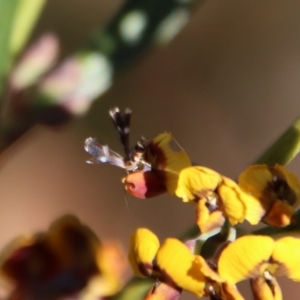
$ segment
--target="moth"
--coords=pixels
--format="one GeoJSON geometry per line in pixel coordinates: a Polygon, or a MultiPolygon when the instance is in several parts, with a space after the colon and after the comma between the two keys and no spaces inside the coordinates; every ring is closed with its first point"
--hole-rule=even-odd
{"type": "Polygon", "coordinates": [[[109,110],[109,114],[119,134],[120,139],[124,150],[125,155],[123,156],[116,152],[110,149],[108,145],[104,145],[100,143],[94,138],[89,137],[85,141],[84,147],[87,152],[92,155],[91,159],[86,162],[91,163],[108,163],[124,169],[127,173],[131,173],[143,170],[151,170],[151,165],[144,160],[144,155],[147,147],[152,140],[142,136],[138,141],[135,146],[131,151],[129,141],[130,126],[131,116],[132,111],[128,107],[122,115],[118,107],[116,107],[109,110]]]}
{"type": "Polygon", "coordinates": [[[109,110],[109,114],[112,119],[113,123],[117,130],[124,150],[124,156],[110,149],[108,145],[101,144],[94,138],[89,137],[85,140],[84,149],[93,156],[87,162],[92,164],[97,163],[108,163],[124,169],[127,173],[126,177],[122,179],[125,189],[128,193],[138,198],[150,198],[166,192],[173,193],[177,183],[178,172],[183,168],[191,165],[190,159],[182,148],[180,151],[175,151],[171,148],[170,144],[174,137],[169,133],[162,133],[152,138],[146,138],[142,136],[137,142],[132,150],[130,148],[129,139],[131,115],[132,111],[127,108],[122,114],[117,106],[109,110]]]}

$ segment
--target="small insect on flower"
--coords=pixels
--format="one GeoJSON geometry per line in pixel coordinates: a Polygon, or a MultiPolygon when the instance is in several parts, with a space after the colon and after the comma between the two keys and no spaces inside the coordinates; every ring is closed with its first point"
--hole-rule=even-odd
{"type": "Polygon", "coordinates": [[[87,152],[93,156],[90,160],[86,161],[91,164],[98,163],[108,163],[124,169],[128,173],[136,172],[143,170],[151,170],[151,165],[144,160],[144,155],[148,145],[152,139],[148,139],[142,136],[135,146],[132,150],[130,150],[129,141],[131,110],[127,108],[123,115],[120,111],[118,107],[110,109],[109,113],[117,130],[119,134],[122,145],[124,149],[125,157],[110,149],[108,145],[104,145],[100,143],[94,138],[89,137],[85,141],[85,145],[84,147],[87,152]]]}
{"type": "Polygon", "coordinates": [[[124,157],[109,148],[109,146],[101,144],[91,137],[86,139],[85,144],[85,150],[92,155],[91,159],[86,162],[91,163],[108,163],[124,169],[128,175],[122,181],[127,192],[135,197],[144,199],[159,195],[168,191],[169,194],[174,194],[177,183],[179,173],[183,168],[191,166],[191,162],[185,151],[181,148],[177,151],[172,149],[170,144],[174,139],[170,133],[162,133],[150,139],[142,136],[136,144],[134,148],[130,151],[129,140],[131,110],[127,108],[123,115],[117,107],[110,110],[109,113],[118,132],[123,146],[125,155],[124,157]]]}
{"type": "Polygon", "coordinates": [[[146,198],[153,197],[166,192],[166,187],[160,171],[155,170],[155,164],[151,149],[153,145],[153,139],[149,139],[142,136],[138,141],[133,149],[131,151],[129,144],[130,123],[131,115],[131,110],[127,108],[122,115],[118,107],[109,110],[109,113],[115,126],[118,131],[125,155],[123,156],[110,149],[108,145],[104,145],[100,143],[94,138],[86,138],[84,147],[87,152],[92,155],[92,158],[86,162],[93,164],[96,163],[108,163],[124,169],[126,171],[127,175],[122,181],[127,192],[132,195],[138,198],[146,198]]]}

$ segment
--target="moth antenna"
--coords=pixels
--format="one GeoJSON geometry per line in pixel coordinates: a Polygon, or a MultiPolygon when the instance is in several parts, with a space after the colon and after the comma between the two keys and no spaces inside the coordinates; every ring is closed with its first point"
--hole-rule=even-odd
{"type": "Polygon", "coordinates": [[[175,142],[178,147],[182,150],[184,150],[184,149],[177,140],[173,137],[172,137],[174,142],[175,142]]]}
{"type": "Polygon", "coordinates": [[[125,161],[131,160],[130,159],[130,152],[129,139],[130,129],[131,113],[132,113],[131,109],[127,108],[125,110],[124,114],[121,113],[118,107],[116,107],[109,110],[109,113],[118,132],[125,154],[125,161]]]}
{"type": "Polygon", "coordinates": [[[126,191],[124,188],[123,192],[124,190],[124,198],[126,206],[127,211],[129,212],[129,204],[126,193],[126,191]]]}

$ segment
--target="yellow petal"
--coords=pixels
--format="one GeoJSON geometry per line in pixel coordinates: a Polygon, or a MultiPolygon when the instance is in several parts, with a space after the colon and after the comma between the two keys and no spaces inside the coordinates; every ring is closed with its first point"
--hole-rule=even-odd
{"type": "Polygon", "coordinates": [[[196,263],[199,267],[201,272],[206,278],[211,280],[211,281],[219,283],[223,283],[225,280],[219,276],[219,274],[214,271],[214,270],[210,268],[206,261],[203,257],[199,255],[195,255],[195,261],[196,263]]]}
{"type": "Polygon", "coordinates": [[[95,234],[91,230],[91,229],[81,223],[78,218],[72,215],[65,215],[52,223],[45,237],[45,240],[50,249],[57,255],[65,268],[80,267],[84,269],[95,269],[97,252],[100,246],[100,243],[95,234]]]}
{"type": "Polygon", "coordinates": [[[151,164],[154,169],[164,171],[167,189],[170,194],[174,194],[177,183],[179,172],[184,168],[191,166],[191,162],[189,157],[183,149],[176,151],[171,148],[170,144],[173,139],[172,135],[169,133],[162,133],[152,139],[150,143],[147,148],[145,156],[145,160],[151,164]]]}
{"type": "Polygon", "coordinates": [[[298,177],[294,175],[294,174],[290,172],[283,166],[276,164],[274,168],[272,168],[276,171],[280,172],[285,180],[289,189],[285,192],[287,193],[284,198],[291,198],[291,193],[295,194],[293,195],[295,199],[294,204],[293,202],[292,204],[293,200],[286,199],[290,205],[291,205],[295,208],[299,206],[300,200],[300,183],[298,177]]]}
{"type": "Polygon", "coordinates": [[[81,292],[81,296],[80,300],[85,300],[96,299],[103,295],[108,296],[113,295],[118,292],[124,283],[125,275],[128,270],[128,260],[123,248],[119,242],[115,241],[104,242],[98,253],[97,262],[101,273],[97,276],[95,276],[88,282],[88,286],[81,292]]]}
{"type": "Polygon", "coordinates": [[[196,222],[201,232],[202,233],[206,233],[218,228],[222,227],[225,221],[223,214],[220,210],[217,210],[210,212],[206,204],[207,201],[204,197],[197,202],[196,215],[196,222]]]}
{"type": "Polygon", "coordinates": [[[199,261],[195,257],[183,243],[176,239],[168,238],[162,245],[157,254],[156,259],[157,264],[162,273],[164,277],[164,281],[170,281],[177,286],[194,294],[199,297],[202,296],[204,292],[205,280],[204,276],[201,271],[202,266],[199,261]]]}
{"type": "Polygon", "coordinates": [[[258,224],[261,219],[265,214],[265,210],[262,205],[260,201],[249,194],[243,191],[235,182],[228,178],[223,177],[223,181],[220,185],[218,189],[219,194],[224,208],[224,214],[228,217],[231,224],[233,225],[246,219],[247,219],[250,224],[254,225],[258,224]]]}
{"type": "Polygon", "coordinates": [[[156,235],[149,230],[145,228],[139,228],[131,235],[130,244],[130,248],[128,256],[131,265],[136,275],[143,277],[147,277],[152,275],[153,269],[153,260],[159,248],[160,244],[158,239],[156,235]]]}
{"type": "Polygon", "coordinates": [[[240,294],[235,285],[232,285],[227,283],[223,283],[222,285],[221,283],[220,297],[221,295],[220,299],[225,300],[245,300],[245,298],[240,294]]]}
{"type": "Polygon", "coordinates": [[[250,165],[245,171],[241,173],[238,179],[238,184],[242,189],[256,198],[261,199],[265,197],[265,189],[268,187],[269,183],[273,181],[273,176],[269,169],[270,168],[266,165],[250,165]]]}
{"type": "Polygon", "coordinates": [[[257,225],[265,215],[265,209],[260,201],[251,195],[243,192],[243,196],[241,198],[245,206],[245,219],[252,225],[257,225]]]}
{"type": "Polygon", "coordinates": [[[220,197],[220,208],[228,218],[230,223],[233,225],[239,222],[243,221],[246,215],[246,208],[244,202],[243,197],[247,197],[247,195],[243,193],[237,184],[232,180],[226,177],[222,177],[222,182],[218,188],[218,193],[220,197]]]}
{"type": "Polygon", "coordinates": [[[280,200],[276,200],[265,216],[262,218],[263,222],[271,226],[278,227],[284,227],[293,223],[294,221],[294,215],[295,211],[294,208],[287,203],[280,200]]]}
{"type": "Polygon", "coordinates": [[[269,211],[275,201],[279,200],[289,205],[294,208],[298,207],[300,202],[300,183],[297,177],[282,166],[276,164],[273,168],[266,165],[252,165],[240,175],[238,182],[239,186],[246,192],[259,200],[266,211],[269,211]]]}
{"type": "Polygon", "coordinates": [[[266,283],[266,279],[263,277],[259,277],[252,280],[251,279],[251,284],[252,290],[256,300],[282,300],[282,293],[279,285],[274,277],[272,277],[266,283]]]}
{"type": "Polygon", "coordinates": [[[221,175],[214,171],[204,167],[195,166],[189,167],[184,169],[180,172],[177,187],[175,192],[177,197],[182,198],[183,202],[193,201],[195,199],[200,199],[206,197],[208,193],[215,190],[221,181],[221,175]]]}
{"type": "Polygon", "coordinates": [[[218,265],[218,272],[222,278],[227,280],[229,284],[234,284],[245,279],[258,277],[264,269],[264,265],[263,263],[267,262],[272,254],[274,243],[273,239],[269,237],[265,236],[243,236],[230,244],[223,250],[219,258],[218,265]]]}
{"type": "Polygon", "coordinates": [[[284,275],[296,281],[300,281],[300,239],[292,237],[285,237],[276,241],[273,252],[272,259],[279,264],[279,267],[275,274],[276,276],[280,276],[284,275]]]}
{"type": "Polygon", "coordinates": [[[98,276],[93,276],[88,282],[87,286],[79,292],[78,299],[83,300],[90,300],[101,299],[104,295],[107,296],[114,295],[121,287],[121,285],[117,278],[104,276],[104,279],[102,275],[96,275],[98,276]]]}

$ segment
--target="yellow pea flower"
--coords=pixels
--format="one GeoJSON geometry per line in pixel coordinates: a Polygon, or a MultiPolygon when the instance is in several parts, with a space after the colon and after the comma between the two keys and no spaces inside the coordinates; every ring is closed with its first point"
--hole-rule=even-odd
{"type": "Polygon", "coordinates": [[[168,295],[174,294],[174,289],[184,289],[200,297],[204,294],[204,289],[207,281],[210,280],[216,282],[223,282],[222,278],[214,271],[213,271],[201,256],[192,254],[187,246],[175,238],[169,238],[161,245],[158,244],[158,240],[152,232],[146,229],[139,229],[132,235],[131,242],[131,247],[129,255],[129,259],[135,273],[139,276],[150,276],[158,278],[162,282],[170,286],[171,291],[165,290],[165,286],[162,286],[160,291],[153,295],[148,299],[161,299],[161,294],[168,295]]]}
{"type": "Polygon", "coordinates": [[[253,291],[258,299],[272,299],[277,300],[282,298],[281,290],[275,278],[277,276],[286,276],[295,281],[300,281],[300,239],[292,237],[285,237],[275,241],[271,237],[265,236],[244,236],[229,244],[222,252],[218,261],[218,273],[230,284],[235,284],[246,279],[251,279],[253,291]]]}
{"type": "Polygon", "coordinates": [[[223,176],[222,181],[218,188],[218,193],[221,199],[220,204],[221,209],[224,213],[224,215],[228,217],[229,221],[232,225],[241,222],[245,219],[251,224],[254,225],[258,224],[261,219],[263,215],[264,211],[260,203],[253,196],[248,194],[241,189],[236,182],[228,178],[223,176]]]}
{"type": "Polygon", "coordinates": [[[214,229],[214,228],[222,226],[226,217],[232,225],[242,222],[246,219],[252,224],[257,224],[260,220],[264,212],[260,203],[252,196],[243,191],[234,181],[208,168],[197,166],[193,166],[184,169],[180,172],[176,191],[176,195],[181,198],[185,202],[197,202],[197,223],[202,233],[207,232],[214,229]]]}
{"type": "Polygon", "coordinates": [[[119,242],[115,241],[105,241],[99,248],[97,252],[97,264],[100,271],[97,275],[93,276],[88,282],[87,286],[78,294],[78,300],[91,300],[103,298],[116,294],[124,285],[126,280],[128,268],[128,262],[127,257],[124,250],[122,246],[119,242]]]}
{"type": "Polygon", "coordinates": [[[154,266],[153,265],[154,259],[160,246],[160,243],[156,235],[149,230],[145,228],[139,228],[131,235],[130,242],[130,248],[128,256],[130,263],[135,274],[141,277],[149,277],[153,275],[154,269],[153,271],[154,266]]]}
{"type": "Polygon", "coordinates": [[[85,287],[93,276],[98,275],[102,272],[98,263],[98,254],[102,247],[100,242],[92,231],[78,220],[75,216],[70,215],[66,215],[53,222],[47,231],[38,233],[26,239],[22,238],[17,239],[8,246],[8,250],[1,253],[0,260],[0,270],[1,276],[3,276],[13,283],[13,288],[10,299],[43,299],[45,298],[54,299],[76,293],[85,287]]]}
{"type": "Polygon", "coordinates": [[[204,266],[200,263],[207,264],[197,260],[196,258],[183,243],[176,239],[168,238],[162,245],[157,254],[156,258],[157,264],[159,268],[166,278],[173,282],[175,286],[178,286],[200,297],[204,294],[204,289],[206,280],[204,275],[201,270],[204,266]]]}
{"type": "Polygon", "coordinates": [[[143,159],[145,163],[149,165],[149,168],[141,171],[130,173],[122,180],[126,190],[129,194],[141,199],[154,197],[166,192],[167,191],[170,195],[174,194],[178,179],[179,172],[186,167],[191,166],[191,160],[183,149],[177,151],[172,149],[171,144],[173,138],[170,133],[162,133],[153,138],[149,143],[146,148],[143,159]]]}
{"type": "Polygon", "coordinates": [[[273,168],[266,165],[252,165],[245,170],[240,176],[238,180],[238,183],[242,190],[255,198],[260,202],[263,212],[262,221],[271,226],[282,227],[293,223],[295,209],[300,205],[300,183],[297,177],[282,166],[276,164],[273,168]]]}
{"type": "Polygon", "coordinates": [[[225,221],[225,218],[221,210],[216,209],[215,211],[211,205],[211,210],[209,206],[210,205],[212,204],[206,198],[202,198],[197,202],[196,211],[196,222],[201,232],[201,233],[205,233],[210,232],[215,229],[218,228],[222,227],[225,221]]]}
{"type": "Polygon", "coordinates": [[[193,166],[182,169],[179,175],[177,186],[175,192],[176,196],[182,199],[183,202],[190,202],[196,200],[194,199],[199,199],[203,198],[208,197],[212,194],[221,182],[222,178],[220,174],[208,168],[199,166],[193,166]]]}
{"type": "Polygon", "coordinates": [[[57,255],[60,259],[61,264],[63,264],[64,268],[74,268],[74,266],[84,269],[97,270],[95,257],[96,258],[98,249],[100,245],[100,242],[96,236],[91,230],[90,228],[82,224],[77,217],[70,215],[66,215],[52,223],[45,236],[45,242],[51,251],[57,255]]]}

